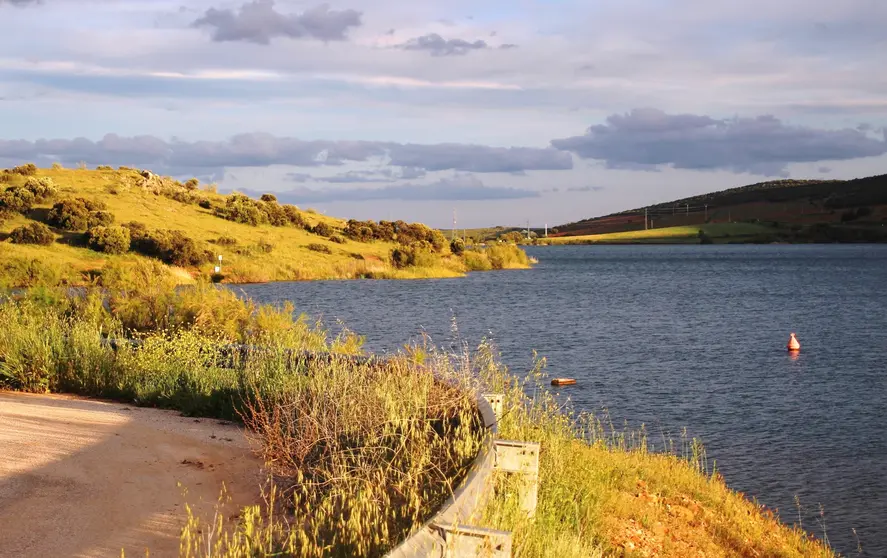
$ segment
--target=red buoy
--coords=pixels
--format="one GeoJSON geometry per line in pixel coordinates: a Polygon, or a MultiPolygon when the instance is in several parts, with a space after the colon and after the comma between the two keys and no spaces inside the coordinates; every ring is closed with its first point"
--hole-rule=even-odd
{"type": "Polygon", "coordinates": [[[793,352],[801,351],[800,350],[801,347],[799,342],[796,338],[795,333],[791,333],[787,346],[788,351],[793,352]]]}

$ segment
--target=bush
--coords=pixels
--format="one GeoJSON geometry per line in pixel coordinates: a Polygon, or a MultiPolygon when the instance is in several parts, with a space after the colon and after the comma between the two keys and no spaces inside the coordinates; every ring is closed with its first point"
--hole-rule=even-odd
{"type": "Polygon", "coordinates": [[[33,176],[38,170],[37,166],[33,163],[26,163],[26,164],[12,168],[10,171],[12,174],[16,174],[24,176],[33,176]]]}
{"type": "Polygon", "coordinates": [[[32,207],[35,201],[34,194],[29,190],[20,186],[13,186],[6,189],[0,196],[0,210],[10,212],[14,212],[23,213],[29,211],[32,207]]]}
{"type": "Polygon", "coordinates": [[[88,244],[92,249],[109,254],[122,254],[128,252],[130,248],[131,242],[130,230],[122,226],[94,226],[88,232],[88,244]]]}
{"type": "Polygon", "coordinates": [[[87,224],[87,228],[90,229],[101,226],[103,227],[107,227],[113,224],[115,219],[113,214],[107,211],[91,211],[88,216],[87,224]]]}
{"type": "Polygon", "coordinates": [[[277,203],[278,201],[275,195],[268,193],[266,193],[261,195],[260,200],[267,203],[277,203]]]}
{"type": "Polygon", "coordinates": [[[21,226],[13,230],[9,237],[12,243],[19,244],[51,245],[54,242],[55,236],[49,227],[41,223],[35,222],[28,225],[21,226]]]}
{"type": "Polygon", "coordinates": [[[216,239],[216,244],[224,246],[235,246],[238,242],[236,238],[229,235],[225,234],[216,239]]]}
{"type": "Polygon", "coordinates": [[[199,188],[200,184],[199,180],[196,178],[191,178],[184,183],[183,187],[188,190],[196,190],[199,188]]]}
{"type": "Polygon", "coordinates": [[[157,258],[168,264],[182,266],[194,266],[214,261],[214,254],[201,244],[189,237],[183,231],[161,229],[149,230],[141,223],[134,222],[124,225],[130,232],[132,249],[144,255],[157,258]]]}
{"type": "Polygon", "coordinates": [[[310,232],[319,236],[328,237],[334,234],[334,230],[331,226],[324,222],[320,222],[311,228],[310,232]]]}
{"type": "Polygon", "coordinates": [[[96,168],[97,171],[113,171],[113,167],[112,167],[108,165],[98,165],[96,168]]]}
{"type": "Polygon", "coordinates": [[[485,253],[489,259],[493,269],[504,269],[512,267],[525,267],[529,265],[529,259],[524,250],[515,245],[508,244],[492,246],[486,249],[485,253]]]}
{"type": "Polygon", "coordinates": [[[333,235],[329,237],[330,241],[337,244],[345,244],[346,240],[342,237],[338,235],[333,235]]]}
{"type": "Polygon", "coordinates": [[[464,241],[460,238],[455,238],[450,244],[450,249],[453,254],[457,255],[461,255],[465,250],[465,245],[464,241]]]}
{"type": "Polygon", "coordinates": [[[297,206],[286,204],[281,206],[282,209],[290,225],[301,228],[306,228],[306,223],[297,206]]]}
{"type": "Polygon", "coordinates": [[[465,264],[469,271],[488,271],[492,269],[492,265],[485,253],[473,250],[465,250],[462,256],[465,264]]]}
{"type": "Polygon", "coordinates": [[[65,169],[64,168],[62,164],[58,162],[53,162],[51,168],[56,171],[61,170],[65,169]]]}
{"type": "Polygon", "coordinates": [[[322,244],[316,243],[312,243],[307,245],[307,249],[317,252],[327,254],[332,254],[332,251],[330,247],[322,244]]]}
{"type": "Polygon", "coordinates": [[[31,192],[33,195],[36,203],[40,203],[55,197],[58,193],[58,189],[52,179],[48,177],[37,178],[35,177],[29,177],[24,184],[24,188],[31,192]]]}
{"type": "Polygon", "coordinates": [[[56,203],[50,211],[47,217],[47,222],[52,225],[65,230],[76,231],[81,231],[90,228],[91,218],[97,223],[103,219],[107,219],[106,215],[94,216],[93,213],[105,212],[106,207],[104,203],[83,199],[85,198],[73,198],[56,203]]]}
{"type": "Polygon", "coordinates": [[[216,215],[230,221],[256,226],[267,221],[267,216],[259,207],[256,201],[242,194],[237,193],[233,193],[227,197],[225,206],[215,209],[216,215]]]}
{"type": "Polygon", "coordinates": [[[211,209],[212,207],[211,201],[203,197],[198,203],[199,207],[206,209],[211,209]]]}
{"type": "Polygon", "coordinates": [[[399,269],[410,267],[426,267],[433,266],[435,262],[435,258],[432,252],[432,248],[430,244],[425,242],[418,242],[410,246],[402,246],[392,249],[390,255],[390,259],[393,266],[399,269]]]}

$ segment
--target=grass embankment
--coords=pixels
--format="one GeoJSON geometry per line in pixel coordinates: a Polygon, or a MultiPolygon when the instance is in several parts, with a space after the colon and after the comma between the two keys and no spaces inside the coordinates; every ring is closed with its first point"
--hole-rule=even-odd
{"type": "Polygon", "coordinates": [[[290,309],[257,308],[211,286],[164,296],[153,305],[129,304],[126,293],[117,293],[117,316],[106,311],[97,292],[72,300],[45,290],[0,303],[0,388],[39,392],[67,392],[180,410],[191,415],[243,420],[261,442],[261,452],[274,476],[271,491],[278,497],[276,506],[246,509],[241,529],[226,531],[191,520],[182,540],[182,556],[261,556],[279,552],[294,556],[379,556],[403,539],[413,526],[427,519],[449,494],[480,446],[476,411],[458,374],[441,380],[405,358],[362,364],[339,353],[354,353],[360,342],[347,332],[330,339],[323,330],[291,317],[290,309]],[[232,339],[262,345],[267,349],[228,361],[220,349],[232,339]],[[104,335],[138,335],[143,341],[142,346],[112,349],[102,341],[104,335]],[[293,359],[285,349],[307,349],[330,352],[331,357],[307,362],[293,359]]]}
{"type": "MultiPolygon", "coordinates": [[[[214,186],[190,181],[183,183],[134,169],[40,169],[25,165],[0,175],[0,284],[23,287],[38,284],[86,284],[109,263],[129,263],[155,257],[165,262],[164,274],[176,277],[181,284],[212,276],[219,254],[223,257],[222,273],[214,279],[234,283],[318,279],[455,277],[476,269],[497,269],[497,265],[469,266],[464,257],[453,253],[446,238],[426,227],[399,222],[390,225],[386,237],[348,237],[360,227],[349,228],[349,222],[291,206],[280,205],[271,196],[258,200],[216,193],[214,186]],[[60,219],[52,213],[53,205],[80,198],[91,208],[89,220],[60,219]],[[22,240],[12,234],[16,229],[38,223],[50,224],[46,244],[39,237],[22,240]],[[35,197],[21,191],[26,186],[48,179],[49,188],[35,197]],[[395,250],[416,252],[398,259],[395,250]]],[[[476,252],[475,259],[484,258],[484,253],[476,252]]]]}
{"type": "MultiPolygon", "coordinates": [[[[728,488],[717,472],[709,471],[704,449],[696,440],[684,440],[666,453],[651,453],[644,431],[621,432],[590,414],[570,415],[540,382],[539,369],[521,382],[499,369],[488,357],[485,375],[493,390],[507,394],[499,434],[504,439],[539,442],[541,446],[539,504],[533,521],[520,512],[515,490],[500,490],[485,512],[486,526],[514,532],[514,554],[520,556],[664,556],[684,557],[835,556],[829,549],[803,531],[783,525],[768,511],[728,488]]],[[[499,488],[506,488],[515,480],[506,476],[499,479],[499,488]]]]}
{"type": "Polygon", "coordinates": [[[719,223],[701,225],[685,226],[580,236],[565,236],[548,238],[543,242],[554,245],[573,244],[694,244],[700,243],[700,238],[706,237],[717,243],[728,242],[740,242],[752,240],[773,233],[773,228],[764,225],[747,223],[719,223]]]}

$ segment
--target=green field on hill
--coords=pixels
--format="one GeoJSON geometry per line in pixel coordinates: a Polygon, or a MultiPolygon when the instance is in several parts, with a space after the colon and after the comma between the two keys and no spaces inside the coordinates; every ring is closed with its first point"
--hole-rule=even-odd
{"type": "Polygon", "coordinates": [[[772,233],[774,229],[765,225],[744,223],[720,223],[703,225],[671,227],[664,228],[591,235],[556,237],[546,240],[551,244],[584,244],[607,243],[688,243],[695,244],[700,242],[700,234],[704,234],[709,238],[718,242],[747,240],[772,233]]]}
{"type": "Polygon", "coordinates": [[[272,197],[259,201],[240,195],[219,195],[213,185],[200,185],[196,180],[181,182],[136,169],[101,167],[97,170],[52,168],[40,170],[27,165],[0,173],[0,278],[13,287],[43,282],[77,284],[88,282],[105,267],[148,259],[163,260],[166,271],[184,283],[213,276],[220,255],[223,269],[214,279],[234,283],[316,279],[457,277],[470,270],[527,267],[527,259],[516,253],[479,263],[487,254],[475,252],[469,256],[451,253],[449,239],[420,224],[388,223],[385,241],[373,236],[377,224],[370,222],[349,222],[276,202],[272,197]],[[90,223],[70,224],[52,216],[54,205],[79,198],[79,206],[88,206],[90,223]],[[110,233],[119,234],[122,225],[131,241],[124,250],[105,249],[102,240],[110,233]],[[24,190],[38,188],[48,183],[50,192],[36,198],[24,190]],[[46,237],[45,243],[23,235],[22,231],[34,229],[46,237]],[[355,241],[357,233],[371,232],[355,241]]]}

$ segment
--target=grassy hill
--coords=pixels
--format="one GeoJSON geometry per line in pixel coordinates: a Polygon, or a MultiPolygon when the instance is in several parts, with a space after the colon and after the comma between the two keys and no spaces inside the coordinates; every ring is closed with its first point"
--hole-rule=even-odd
{"type": "Polygon", "coordinates": [[[666,241],[702,234],[719,241],[766,242],[771,241],[806,242],[887,242],[887,174],[852,180],[782,180],[765,182],[648,206],[559,226],[552,237],[602,242],[615,241],[666,241]],[[747,227],[731,233],[729,227],[711,227],[711,225],[757,225],[756,229],[747,227]],[[615,237],[601,236],[624,233],[615,237]]]}
{"type": "MultiPolygon", "coordinates": [[[[258,201],[239,195],[219,195],[213,186],[200,185],[194,180],[183,183],[136,169],[101,167],[97,170],[52,168],[40,169],[27,165],[0,172],[0,284],[23,286],[39,283],[81,284],[95,278],[106,267],[146,260],[163,261],[163,270],[186,283],[202,277],[230,283],[320,279],[457,277],[472,269],[489,254],[471,253],[470,258],[452,253],[447,239],[435,237],[427,227],[399,222],[388,225],[391,241],[364,237],[359,242],[348,237],[348,221],[277,204],[276,200],[258,201]],[[90,223],[66,221],[53,206],[79,198],[79,209],[88,209],[90,223]],[[35,223],[46,223],[51,231],[46,244],[24,243],[20,227],[42,227],[35,223]],[[132,240],[121,254],[101,242],[109,233],[119,234],[123,224],[132,240]],[[19,203],[41,184],[49,184],[50,193],[19,203]],[[219,254],[222,258],[222,274],[213,274],[219,254]],[[407,247],[406,233],[413,244],[407,247]]],[[[526,267],[528,262],[522,252],[481,262],[479,269],[526,267]]]]}

